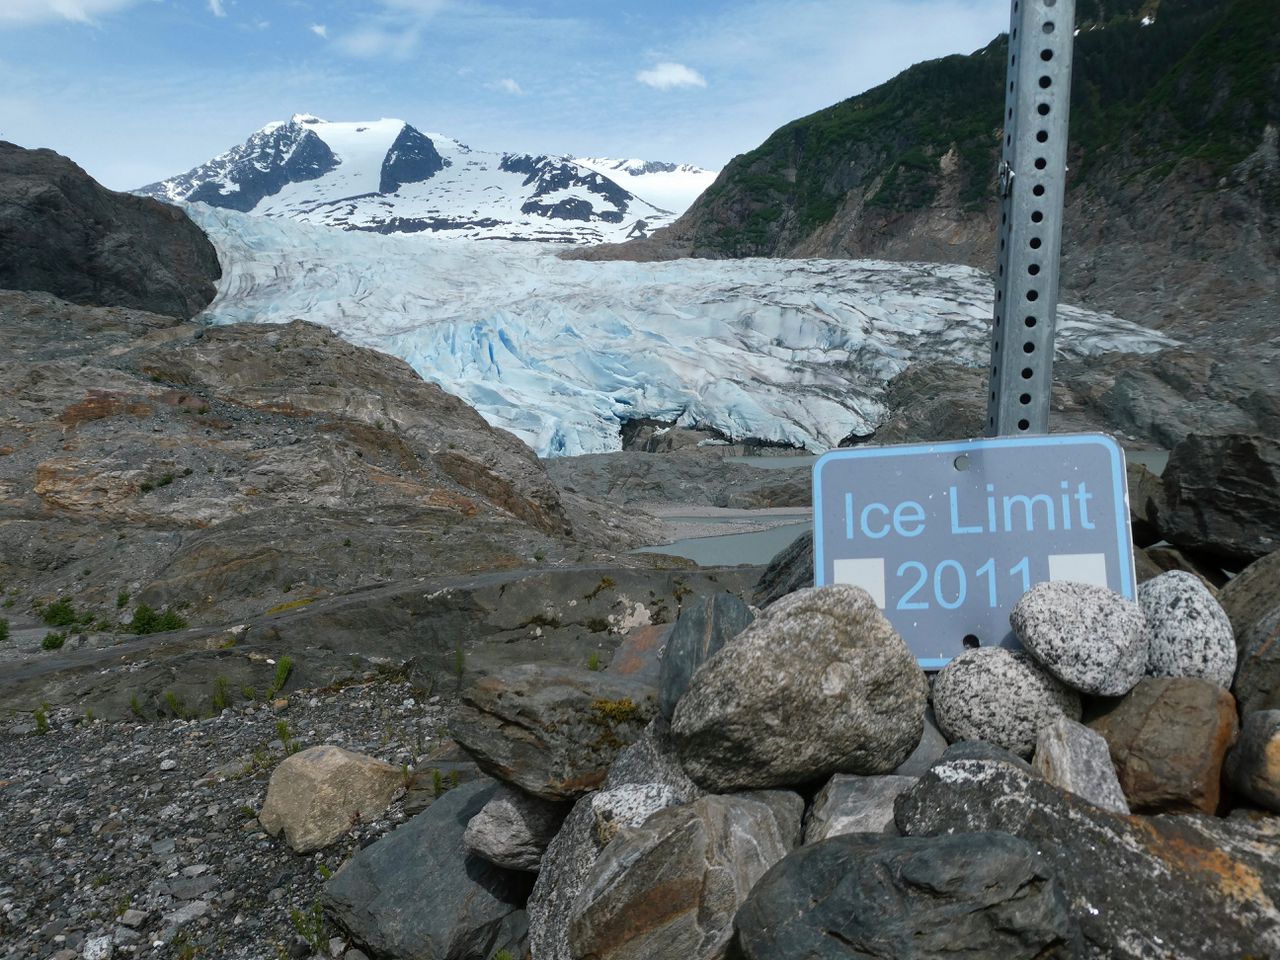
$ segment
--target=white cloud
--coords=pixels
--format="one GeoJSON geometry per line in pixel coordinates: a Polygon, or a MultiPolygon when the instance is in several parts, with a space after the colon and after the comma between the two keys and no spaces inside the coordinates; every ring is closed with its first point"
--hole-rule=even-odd
{"type": "Polygon", "coordinates": [[[398,30],[374,26],[368,26],[357,29],[338,38],[334,42],[340,50],[353,57],[372,59],[384,58],[399,60],[406,59],[412,52],[419,38],[419,29],[414,27],[398,30]]]}
{"type": "Polygon", "coordinates": [[[680,87],[706,87],[706,80],[700,73],[683,64],[671,62],[662,62],[649,69],[637,72],[635,80],[657,89],[670,89],[680,87]]]}
{"type": "Polygon", "coordinates": [[[216,17],[226,17],[227,15],[222,0],[208,0],[209,11],[216,17]]]}
{"type": "Polygon", "coordinates": [[[3,0],[0,4],[0,24],[30,24],[58,20],[64,20],[88,24],[95,22],[96,17],[113,13],[137,4],[141,0],[3,0]]]}
{"type": "Polygon", "coordinates": [[[514,79],[508,78],[503,78],[490,85],[494,89],[514,95],[521,96],[525,93],[520,86],[514,79]]]}
{"type": "Polygon", "coordinates": [[[309,28],[314,34],[322,38],[327,38],[327,26],[323,24],[311,24],[309,28]]]}

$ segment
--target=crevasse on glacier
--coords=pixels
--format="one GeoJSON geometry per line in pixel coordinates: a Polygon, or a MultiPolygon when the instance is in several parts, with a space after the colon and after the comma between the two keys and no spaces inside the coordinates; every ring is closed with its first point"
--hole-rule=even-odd
{"type": "MultiPolygon", "coordinates": [[[[224,270],[217,297],[200,319],[211,323],[312,321],[325,324],[349,340],[404,358],[420,375],[469,402],[491,423],[513,432],[545,457],[619,450],[621,422],[641,416],[709,426],[735,438],[753,437],[821,451],[853,432],[868,433],[885,413],[879,399],[888,380],[914,362],[936,358],[981,365],[986,360],[992,286],[983,272],[962,266],[838,260],[683,260],[658,263],[562,261],[538,244],[448,242],[423,236],[380,236],[261,218],[194,204],[187,209],[217,246],[224,270]]],[[[1060,356],[1159,350],[1173,341],[1114,316],[1061,306],[1056,347],[1060,356]]]]}

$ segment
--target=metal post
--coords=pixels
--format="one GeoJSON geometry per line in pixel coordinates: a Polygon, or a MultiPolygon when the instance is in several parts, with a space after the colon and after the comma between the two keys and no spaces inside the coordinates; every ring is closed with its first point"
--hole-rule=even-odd
{"type": "Polygon", "coordinates": [[[1051,395],[1053,348],[1058,291],[1062,212],[1064,192],[1075,0],[1012,0],[1004,124],[1005,130],[999,173],[1000,219],[998,234],[998,271],[994,304],[987,434],[991,436],[1047,433],[1051,395]]]}

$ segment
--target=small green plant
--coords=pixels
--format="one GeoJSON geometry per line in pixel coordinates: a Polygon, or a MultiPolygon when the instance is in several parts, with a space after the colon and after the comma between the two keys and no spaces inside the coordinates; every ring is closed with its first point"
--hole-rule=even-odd
{"type": "Polygon", "coordinates": [[[130,697],[130,709],[133,714],[140,719],[145,719],[145,715],[136,694],[130,697]]]}
{"type": "Polygon", "coordinates": [[[43,649],[49,651],[60,649],[64,645],[67,638],[67,633],[50,632],[46,634],[41,643],[43,649]]]}
{"type": "Polygon", "coordinates": [[[1,606],[7,609],[13,607],[15,604],[15,599],[11,597],[4,600],[1,606]]]}
{"type": "Polygon", "coordinates": [[[282,691],[288,680],[293,668],[293,660],[287,655],[281,657],[276,666],[275,674],[271,685],[266,694],[266,699],[271,700],[282,691]]]}
{"type": "Polygon", "coordinates": [[[166,705],[174,717],[179,718],[185,718],[186,713],[184,704],[180,697],[173,691],[166,691],[164,695],[164,700],[166,705]]]}
{"type": "Polygon", "coordinates": [[[61,598],[47,605],[42,612],[41,617],[44,623],[49,626],[70,626],[76,623],[77,616],[70,600],[66,598],[61,598]]]}
{"type": "Polygon", "coordinates": [[[402,781],[407,790],[411,785],[413,780],[413,774],[409,765],[406,763],[401,767],[402,781]]]}
{"type": "Polygon", "coordinates": [[[290,918],[299,936],[307,942],[317,953],[327,953],[327,940],[325,934],[325,922],[322,908],[320,902],[316,899],[308,911],[302,911],[295,908],[290,911],[290,918]]]}
{"type": "Polygon", "coordinates": [[[590,632],[597,633],[606,633],[610,631],[610,625],[608,620],[604,618],[589,618],[586,623],[587,628],[590,632]]]}
{"type": "Polygon", "coordinates": [[[183,629],[188,626],[187,621],[175,612],[170,610],[158,612],[146,604],[139,604],[127,628],[132,633],[139,635],[146,635],[161,632],[183,629]]]}
{"type": "Polygon", "coordinates": [[[10,625],[7,618],[0,618],[0,642],[8,640],[10,635],[10,625]]]}
{"type": "Polygon", "coordinates": [[[587,668],[592,671],[598,671],[601,667],[601,662],[599,654],[595,652],[591,652],[588,656],[587,661],[587,668]]]}
{"type": "Polygon", "coordinates": [[[516,960],[515,956],[509,951],[505,949],[499,951],[493,956],[492,960],[516,960]]]}
{"type": "Polygon", "coordinates": [[[432,770],[432,777],[433,793],[436,798],[442,797],[448,788],[445,784],[444,777],[438,768],[432,770]]]}
{"type": "Polygon", "coordinates": [[[546,553],[540,550],[535,552],[533,556],[534,560],[540,563],[546,560],[546,553]]]}
{"type": "Polygon", "coordinates": [[[93,723],[95,718],[92,708],[87,708],[85,713],[84,720],[85,724],[88,725],[93,723]]]}
{"type": "Polygon", "coordinates": [[[348,537],[343,539],[342,546],[345,548],[350,548],[352,545],[352,540],[348,537]]]}
{"type": "Polygon", "coordinates": [[[122,590],[118,592],[116,599],[116,605],[117,609],[123,609],[128,604],[130,597],[128,590],[122,590]]]}
{"type": "Polygon", "coordinates": [[[322,862],[317,865],[317,871],[320,875],[322,879],[327,880],[331,879],[333,875],[333,871],[324,863],[322,862]]]}
{"type": "Polygon", "coordinates": [[[251,685],[243,685],[241,692],[244,699],[252,701],[257,699],[256,689],[251,685]]]}
{"type": "Polygon", "coordinates": [[[215,712],[220,712],[230,706],[230,700],[227,679],[223,676],[217,676],[214,682],[214,691],[211,702],[212,707],[215,712]]]}
{"type": "Polygon", "coordinates": [[[202,951],[200,946],[193,941],[189,933],[184,930],[180,930],[171,941],[171,945],[174,949],[175,960],[193,960],[202,951]]]}
{"type": "Polygon", "coordinates": [[[34,718],[36,726],[36,733],[40,735],[48,734],[50,728],[47,713],[43,708],[37,708],[34,712],[34,718]]]}
{"type": "Polygon", "coordinates": [[[161,487],[168,486],[174,482],[175,476],[172,472],[165,472],[156,482],[156,486],[161,487]]]}
{"type": "Polygon", "coordinates": [[[287,720],[281,719],[276,721],[276,729],[277,737],[284,747],[286,754],[291,755],[297,752],[300,747],[299,742],[292,738],[287,720]]]}

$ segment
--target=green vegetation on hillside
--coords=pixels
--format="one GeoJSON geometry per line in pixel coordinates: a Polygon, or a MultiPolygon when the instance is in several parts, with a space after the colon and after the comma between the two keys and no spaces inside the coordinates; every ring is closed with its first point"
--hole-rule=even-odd
{"type": "MultiPolygon", "coordinates": [[[[950,154],[961,209],[979,211],[992,197],[1002,118],[1008,39],[1002,35],[979,52],[917,64],[883,85],[780,128],[759,147],[733,160],[725,173],[691,210],[695,249],[726,256],[780,255],[832,220],[849,195],[861,196],[867,210],[891,215],[924,208],[936,199],[944,181],[942,159],[950,154]]],[[[1073,187],[1102,171],[1124,178],[1161,179],[1187,157],[1204,163],[1219,176],[1258,147],[1266,121],[1280,115],[1280,33],[1275,26],[1274,0],[1083,0],[1078,5],[1073,62],[1070,162],[1073,187]]]]}

